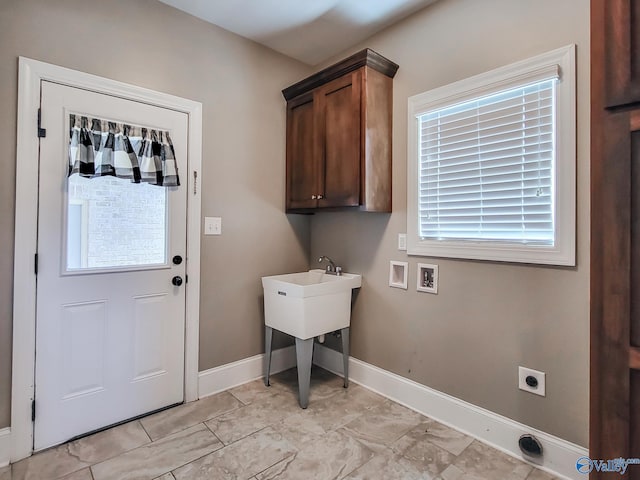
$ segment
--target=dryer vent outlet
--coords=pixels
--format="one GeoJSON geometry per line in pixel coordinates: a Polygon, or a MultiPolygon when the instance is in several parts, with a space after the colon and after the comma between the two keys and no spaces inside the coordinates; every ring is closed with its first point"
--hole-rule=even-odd
{"type": "Polygon", "coordinates": [[[525,434],[520,437],[519,442],[519,447],[522,452],[526,455],[530,457],[541,457],[543,454],[543,448],[541,444],[534,436],[529,434],[525,434]]]}

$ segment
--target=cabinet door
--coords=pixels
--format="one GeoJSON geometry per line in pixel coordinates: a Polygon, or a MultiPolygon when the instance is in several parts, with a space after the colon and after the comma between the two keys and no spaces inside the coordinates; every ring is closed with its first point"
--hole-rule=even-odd
{"type": "MultiPolygon", "coordinates": [[[[591,296],[591,381],[590,456],[595,459],[636,458],[640,451],[640,185],[640,109],[608,115],[599,130],[602,155],[592,158],[592,209],[591,296]]],[[[625,479],[640,480],[640,466],[630,465],[625,479]]],[[[607,473],[599,473],[594,470],[589,478],[595,480],[610,478],[607,473]]]]}
{"type": "Polygon", "coordinates": [[[288,102],[287,109],[286,177],[287,181],[286,190],[286,210],[296,209],[313,208],[317,206],[317,196],[320,191],[318,179],[320,152],[317,114],[313,94],[309,93],[301,96],[288,102]]]}
{"type": "Polygon", "coordinates": [[[319,207],[331,207],[358,206],[360,202],[360,180],[362,141],[361,128],[361,71],[355,71],[331,82],[320,88],[316,94],[317,107],[320,112],[321,123],[319,133],[322,139],[321,146],[321,163],[319,183],[321,199],[317,202],[319,207]]]}
{"type": "Polygon", "coordinates": [[[606,106],[611,107],[624,105],[640,101],[640,30],[638,26],[640,11],[640,0],[609,0],[599,3],[599,8],[603,9],[602,16],[595,19],[605,18],[604,41],[606,106]]]}

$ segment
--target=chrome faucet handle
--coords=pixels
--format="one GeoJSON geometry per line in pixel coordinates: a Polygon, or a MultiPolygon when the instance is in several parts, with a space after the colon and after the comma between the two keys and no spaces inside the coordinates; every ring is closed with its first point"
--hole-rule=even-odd
{"type": "Polygon", "coordinates": [[[328,261],[325,272],[328,274],[339,276],[341,275],[343,270],[342,267],[336,265],[331,258],[328,257],[323,255],[319,257],[318,261],[320,264],[324,260],[328,261]]]}
{"type": "Polygon", "coordinates": [[[319,257],[318,262],[321,263],[325,259],[328,263],[326,267],[326,272],[328,273],[332,273],[336,272],[336,266],[332,259],[326,256],[323,255],[319,257]]]}

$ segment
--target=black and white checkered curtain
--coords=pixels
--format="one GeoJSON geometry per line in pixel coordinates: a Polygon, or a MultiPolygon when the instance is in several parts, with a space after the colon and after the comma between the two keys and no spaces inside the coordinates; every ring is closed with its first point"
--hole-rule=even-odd
{"type": "Polygon", "coordinates": [[[169,132],[156,130],[71,114],[70,119],[69,176],[76,173],[84,177],[112,176],[128,179],[135,183],[144,182],[161,186],[176,186],[180,185],[174,151],[169,132]]]}

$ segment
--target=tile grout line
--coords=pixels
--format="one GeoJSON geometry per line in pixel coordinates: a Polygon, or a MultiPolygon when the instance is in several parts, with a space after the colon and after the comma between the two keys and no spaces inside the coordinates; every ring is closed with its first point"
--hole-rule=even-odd
{"type": "Polygon", "coordinates": [[[260,471],[255,474],[250,478],[256,478],[261,474],[265,472],[276,465],[277,465],[287,460],[292,457],[294,457],[292,461],[296,459],[294,458],[301,452],[294,446],[296,450],[296,452],[288,455],[281,459],[264,469],[260,471]]]}
{"type": "Polygon", "coordinates": [[[137,421],[140,425],[142,429],[147,436],[149,440],[150,443],[153,443],[154,441],[151,437],[151,436],[139,418],[137,421]]]}
{"type": "MultiPolygon", "coordinates": [[[[128,449],[124,451],[101,460],[97,462],[91,463],[87,462],[81,458],[79,454],[75,454],[71,453],[71,446],[73,443],[87,441],[90,437],[84,437],[80,439],[66,442],[59,445],[55,445],[39,452],[32,454],[31,459],[35,455],[41,454],[50,451],[62,449],[66,450],[66,454],[85,465],[77,469],[66,473],[61,476],[55,478],[60,480],[67,476],[75,474],[85,469],[89,469],[92,480],[95,480],[92,469],[92,467],[96,465],[120,456],[138,448],[149,444],[153,442],[141,423],[138,418],[138,420],[127,422],[127,424],[132,423],[130,424],[138,423],[149,440],[149,442],[128,449]]],[[[126,424],[122,424],[97,433],[95,435],[115,429],[126,424]]],[[[11,469],[10,471],[12,476],[9,478],[13,478],[13,464],[10,464],[11,469]]]]}
{"type": "Polygon", "coordinates": [[[223,448],[224,448],[227,446],[215,433],[206,423],[206,421],[204,422],[202,422],[206,429],[207,428],[214,436],[223,446],[222,448],[215,451],[221,450],[223,448]]]}
{"type": "MultiPolygon", "coordinates": [[[[126,451],[118,455],[97,463],[91,466],[91,468],[96,465],[103,463],[108,460],[111,460],[135,450],[147,447],[158,442],[152,441],[147,443],[126,451]]],[[[189,462],[187,462],[176,467],[174,469],[160,474],[160,477],[169,473],[173,475],[173,471],[195,461],[219,450],[224,447],[219,447],[221,448],[216,449],[189,462]]],[[[202,421],[200,423],[174,433],[176,434],[182,432],[188,429],[188,428],[192,428],[202,423],[206,430],[210,431],[206,425],[202,421]]],[[[171,435],[168,435],[158,440],[158,441],[162,440],[166,438],[171,435]]],[[[211,432],[218,441],[220,440],[211,432]]],[[[157,476],[153,478],[158,478],[157,476]]],[[[93,478],[93,471],[92,476],[93,478]]]]}
{"type": "MultiPolygon", "coordinates": [[[[191,428],[201,423],[204,423],[219,417],[228,413],[234,412],[241,408],[247,406],[234,396],[237,401],[241,403],[241,405],[230,410],[215,414],[212,416],[207,416],[204,420],[196,421],[196,423],[183,425],[179,429],[161,436],[155,439],[151,438],[151,436],[147,430],[141,422],[141,424],[146,433],[152,443],[159,441],[167,437],[183,431],[189,428],[191,428]]],[[[176,408],[187,404],[185,404],[175,407],[176,408]]],[[[210,398],[213,396],[205,397],[206,398],[210,398]]],[[[170,411],[169,409],[164,411],[170,411]]]]}
{"type": "Polygon", "coordinates": [[[261,429],[246,436],[238,440],[227,445],[219,439],[215,433],[203,422],[201,422],[214,436],[217,440],[218,439],[223,446],[191,461],[177,467],[166,473],[170,473],[175,478],[174,472],[179,469],[183,467],[222,450],[238,442],[239,441],[257,433],[265,429],[270,427],[270,425],[262,428],[261,429]]]}
{"type": "MultiPolygon", "coordinates": [[[[175,478],[174,472],[179,469],[185,466],[195,462],[205,457],[221,450],[224,448],[224,443],[221,442],[223,446],[205,454],[197,458],[183,464],[179,465],[171,470],[160,475],[160,477],[169,473],[175,478]]],[[[219,441],[218,437],[213,434],[203,422],[201,422],[214,436],[219,441]]],[[[200,425],[197,424],[193,426],[200,425]]]]}
{"type": "MultiPolygon", "coordinates": [[[[257,430],[247,434],[233,441],[228,444],[222,442],[225,446],[232,445],[237,442],[257,433],[267,428],[272,427],[278,423],[282,422],[282,418],[274,422],[269,423],[261,428],[257,430]]],[[[260,402],[253,402],[247,405],[244,405],[244,407],[254,406],[256,407],[260,407],[260,402]]],[[[205,422],[205,426],[218,438],[216,434],[209,427],[205,422]]],[[[239,408],[226,413],[230,413],[238,410],[243,407],[239,408]]]]}
{"type": "MultiPolygon", "coordinates": [[[[358,443],[363,447],[371,452],[372,454],[371,458],[370,458],[366,461],[360,465],[354,468],[340,477],[338,477],[342,479],[351,474],[371,461],[379,454],[371,448],[369,447],[363,442],[354,437],[345,433],[348,436],[358,443]]],[[[386,446],[385,444],[385,448],[389,448],[386,446]]]]}
{"type": "Polygon", "coordinates": [[[233,397],[241,403],[241,405],[230,410],[219,413],[207,418],[200,423],[204,423],[214,419],[232,412],[235,412],[240,409],[246,406],[242,401],[238,399],[229,392],[233,397]]]}
{"type": "Polygon", "coordinates": [[[268,428],[273,426],[271,424],[263,427],[258,430],[238,439],[228,444],[225,444],[225,446],[230,446],[235,444],[242,440],[243,440],[264,430],[268,428]]]}
{"type": "MultiPolygon", "coordinates": [[[[246,406],[250,404],[244,402],[239,398],[235,395],[234,395],[232,391],[228,390],[226,391],[230,394],[237,400],[243,405],[241,406],[246,406]]],[[[237,407],[240,408],[242,407],[237,407]]]]}
{"type": "MultiPolygon", "coordinates": [[[[442,474],[449,466],[454,465],[455,462],[462,453],[474,442],[472,442],[466,447],[461,451],[459,455],[454,454],[445,448],[441,447],[427,439],[422,440],[427,443],[431,446],[442,450],[452,455],[452,461],[447,463],[447,464],[441,471],[437,473],[437,477],[440,477],[442,474]]],[[[406,451],[398,454],[402,458],[412,463],[412,459],[406,455],[406,451]]]]}
{"type": "Polygon", "coordinates": [[[380,454],[373,452],[374,453],[372,457],[363,463],[344,475],[343,475],[338,479],[342,479],[349,475],[368,464],[369,463],[380,454]]]}
{"type": "MultiPolygon", "coordinates": [[[[116,458],[134,450],[153,443],[153,441],[142,424],[139,419],[129,423],[138,423],[140,427],[147,437],[149,441],[140,445],[130,448],[124,451],[112,456],[103,459],[97,462],[92,463],[87,466],[83,468],[88,468],[91,476],[92,480],[96,480],[95,479],[92,468],[94,466],[109,460],[116,458]]],[[[82,468],[81,469],[65,474],[70,475],[78,472],[82,470],[82,468]]],[[[68,450],[71,442],[66,442],[68,443],[63,444],[68,450]]],[[[82,462],[82,461],[78,456],[78,460],[82,462]]],[[[54,448],[58,448],[61,446],[53,447],[54,448]]],[[[117,426],[111,428],[119,428],[117,426]]],[[[74,456],[70,453],[69,451],[69,455],[74,456]]]]}

